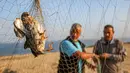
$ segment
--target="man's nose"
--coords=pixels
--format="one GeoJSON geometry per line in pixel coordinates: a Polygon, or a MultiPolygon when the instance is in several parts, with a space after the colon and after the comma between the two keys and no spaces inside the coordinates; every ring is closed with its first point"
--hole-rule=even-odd
{"type": "Polygon", "coordinates": [[[76,36],[76,33],[72,34],[75,36],[76,36]]]}
{"type": "Polygon", "coordinates": [[[106,36],[109,36],[108,32],[107,34],[106,32],[106,36]]]}

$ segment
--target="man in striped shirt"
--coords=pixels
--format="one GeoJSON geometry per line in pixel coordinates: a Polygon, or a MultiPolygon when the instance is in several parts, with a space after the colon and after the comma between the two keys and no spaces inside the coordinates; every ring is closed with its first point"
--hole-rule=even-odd
{"type": "Polygon", "coordinates": [[[98,55],[99,55],[99,57],[101,65],[101,73],[121,73],[121,66],[120,68],[121,62],[123,62],[126,55],[126,51],[123,46],[123,43],[117,39],[116,39],[113,37],[114,33],[114,27],[111,25],[106,25],[104,28],[104,37],[97,41],[94,47],[93,52],[94,53],[98,55]]]}

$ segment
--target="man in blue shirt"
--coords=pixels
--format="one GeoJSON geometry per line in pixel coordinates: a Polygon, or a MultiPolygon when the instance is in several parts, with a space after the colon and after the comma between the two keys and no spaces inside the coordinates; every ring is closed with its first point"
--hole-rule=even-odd
{"type": "MultiPolygon", "coordinates": [[[[64,40],[61,42],[59,47],[60,51],[60,58],[58,68],[58,73],[84,73],[84,65],[86,62],[85,60],[89,58],[91,58],[95,56],[95,54],[87,53],[85,51],[85,45],[80,41],[77,39],[80,37],[82,29],[81,25],[77,23],[74,23],[71,28],[70,32],[70,36],[69,36],[64,40]]],[[[94,67],[94,66],[90,64],[88,65],[91,66],[93,69],[94,67]]]]}

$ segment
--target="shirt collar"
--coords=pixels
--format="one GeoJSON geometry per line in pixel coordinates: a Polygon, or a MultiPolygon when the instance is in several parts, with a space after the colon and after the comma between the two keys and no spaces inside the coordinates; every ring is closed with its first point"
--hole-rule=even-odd
{"type": "MultiPolygon", "coordinates": [[[[105,44],[106,42],[104,39],[104,37],[101,38],[101,43],[105,44]]],[[[115,43],[114,38],[110,41],[110,45],[111,44],[115,43]]]]}

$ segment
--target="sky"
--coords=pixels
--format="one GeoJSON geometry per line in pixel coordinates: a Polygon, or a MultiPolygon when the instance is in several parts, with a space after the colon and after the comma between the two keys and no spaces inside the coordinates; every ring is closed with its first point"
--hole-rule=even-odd
{"type": "MultiPolygon", "coordinates": [[[[49,41],[54,40],[61,40],[65,38],[69,35],[69,31],[73,23],[79,23],[82,25],[83,31],[81,35],[80,39],[99,39],[103,34],[103,28],[106,24],[110,24],[114,26],[115,30],[115,37],[120,38],[129,38],[130,36],[129,31],[130,33],[130,7],[130,0],[40,0],[42,12],[44,20],[44,27],[46,30],[46,34],[48,37],[48,39],[49,41]]],[[[33,0],[1,0],[0,3],[0,37],[1,43],[11,43],[17,41],[17,39],[13,31],[13,22],[15,19],[16,18],[20,18],[21,14],[30,10],[33,3],[33,0]]]]}

